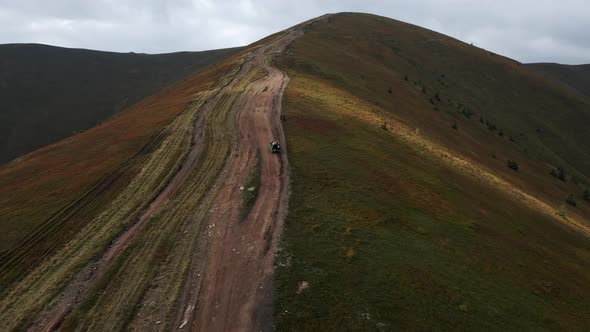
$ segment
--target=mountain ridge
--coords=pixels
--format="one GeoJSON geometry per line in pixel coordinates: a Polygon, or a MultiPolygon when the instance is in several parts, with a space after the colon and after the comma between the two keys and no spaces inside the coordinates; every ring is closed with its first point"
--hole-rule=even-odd
{"type": "Polygon", "coordinates": [[[590,293],[590,202],[583,197],[590,184],[590,132],[590,103],[585,97],[534,72],[525,65],[435,32],[385,17],[360,13],[338,13],[319,17],[267,37],[166,88],[98,126],[0,166],[0,215],[9,217],[0,224],[4,237],[17,229],[22,239],[2,239],[0,283],[0,324],[7,329],[171,330],[241,329],[314,330],[582,330],[589,324],[590,306],[584,295],[590,293]],[[271,140],[281,140],[281,153],[273,154],[267,146],[271,140]]]}
{"type": "Polygon", "coordinates": [[[169,84],[239,49],[239,48],[198,52],[180,52],[154,55],[146,54],[107,52],[83,49],[75,49],[39,44],[5,44],[0,46],[0,164],[81,131],[95,126],[169,84]]]}
{"type": "Polygon", "coordinates": [[[547,78],[554,80],[563,84],[590,98],[590,64],[570,65],[555,63],[548,63],[528,63],[526,66],[547,78]]]}

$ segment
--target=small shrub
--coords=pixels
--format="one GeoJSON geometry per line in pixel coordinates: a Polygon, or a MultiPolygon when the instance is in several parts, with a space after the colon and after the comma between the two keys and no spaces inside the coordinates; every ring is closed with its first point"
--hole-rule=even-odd
{"type": "Polygon", "coordinates": [[[480,123],[484,124],[485,122],[485,121],[483,117],[480,117],[479,119],[480,123]]]}
{"type": "Polygon", "coordinates": [[[564,182],[566,182],[566,175],[565,171],[562,167],[558,167],[557,170],[557,178],[564,182]]]}
{"type": "Polygon", "coordinates": [[[575,201],[574,196],[575,195],[571,194],[566,198],[565,202],[570,205],[576,207],[576,205],[577,205],[575,201]]]}
{"type": "Polygon", "coordinates": [[[383,122],[383,123],[380,127],[382,130],[387,131],[388,131],[387,123],[385,122],[383,122]]]}
{"type": "Polygon", "coordinates": [[[518,171],[519,167],[517,163],[517,162],[514,161],[509,159],[508,161],[507,159],[507,166],[511,169],[517,171],[518,171]]]}
{"type": "Polygon", "coordinates": [[[261,168],[260,163],[260,151],[257,151],[256,158],[256,163],[250,173],[246,179],[245,183],[243,188],[239,213],[239,220],[243,221],[252,208],[254,204],[258,194],[258,188],[260,185],[261,168]]]}
{"type": "Polygon", "coordinates": [[[405,81],[408,81],[409,80],[407,75],[405,75],[404,78],[405,81]]]}
{"type": "Polygon", "coordinates": [[[550,173],[550,175],[551,175],[557,178],[563,182],[565,182],[567,181],[566,176],[566,174],[563,168],[561,167],[557,167],[557,169],[552,169],[550,173]]]}
{"type": "Polygon", "coordinates": [[[561,208],[557,210],[556,209],[555,214],[561,217],[562,218],[567,220],[567,218],[565,212],[565,207],[563,206],[561,207],[559,207],[561,208]]]}
{"type": "Polygon", "coordinates": [[[583,192],[582,197],[583,199],[587,201],[590,201],[590,190],[588,189],[587,189],[583,192]]]}
{"type": "Polygon", "coordinates": [[[425,87],[423,85],[422,89],[422,93],[427,94],[427,91],[425,87]]]}
{"type": "Polygon", "coordinates": [[[458,126],[456,122],[455,121],[451,127],[456,130],[458,130],[458,126]]]}
{"type": "Polygon", "coordinates": [[[466,118],[470,119],[473,114],[474,116],[474,113],[470,110],[466,109],[468,108],[463,108],[461,112],[466,118]]]}
{"type": "Polygon", "coordinates": [[[441,101],[441,99],[438,91],[437,93],[436,91],[435,98],[437,101],[441,101]]]}
{"type": "Polygon", "coordinates": [[[390,94],[392,94],[392,89],[390,88],[386,91],[390,94]]]}

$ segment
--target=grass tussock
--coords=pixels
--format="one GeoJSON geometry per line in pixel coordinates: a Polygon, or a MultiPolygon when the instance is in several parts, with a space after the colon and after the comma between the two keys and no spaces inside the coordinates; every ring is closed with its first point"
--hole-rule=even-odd
{"type": "Polygon", "coordinates": [[[256,163],[245,182],[243,188],[241,197],[240,214],[239,220],[243,220],[252,208],[256,200],[258,193],[260,182],[261,171],[260,160],[260,151],[257,151],[256,163]]]}

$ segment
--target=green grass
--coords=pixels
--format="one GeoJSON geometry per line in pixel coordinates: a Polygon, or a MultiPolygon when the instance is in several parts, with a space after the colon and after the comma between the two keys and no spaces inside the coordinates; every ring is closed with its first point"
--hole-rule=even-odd
{"type": "MultiPolygon", "coordinates": [[[[454,153],[458,151],[480,162],[511,183],[537,195],[538,177],[530,175],[542,169],[540,163],[517,154],[509,143],[480,124],[477,116],[468,119],[444,106],[436,113],[421,91],[408,85],[403,77],[427,76],[425,72],[416,72],[423,62],[429,65],[439,63],[446,76],[465,79],[467,69],[454,62],[451,69],[443,67],[454,51],[462,61],[473,62],[476,51],[449,48],[438,52],[438,59],[423,59],[430,54],[403,43],[417,44],[432,33],[371,16],[346,14],[331,18],[330,24],[319,25],[293,44],[290,51],[294,54],[277,62],[290,76],[283,107],[288,120],[285,124],[292,172],[292,191],[289,211],[275,264],[275,329],[282,331],[357,330],[582,330],[589,325],[590,307],[585,294],[590,294],[590,240],[557,222],[553,212],[537,211],[521,203],[510,195],[446,162],[443,157],[421,148],[395,133],[402,124],[421,129],[414,136],[426,135],[454,153]],[[504,157],[516,155],[521,169],[518,173],[508,169],[502,160],[479,156],[480,146],[489,141],[493,151],[504,157]],[[388,58],[383,41],[399,45],[400,52],[412,52],[416,57],[388,58]],[[380,129],[382,115],[390,118],[387,131],[380,129]],[[456,119],[461,130],[456,132],[449,125],[449,119],[456,119]],[[310,287],[299,292],[299,285],[306,280],[310,287]]],[[[467,100],[480,94],[461,90],[459,83],[451,96],[467,100]]],[[[541,149],[534,143],[527,147],[552,159],[550,148],[541,149]]],[[[554,184],[545,170],[540,184],[554,184]]],[[[527,115],[513,114],[520,124],[526,121],[527,115]]],[[[444,91],[438,96],[444,101],[451,91],[444,91]]],[[[506,133],[515,129],[501,124],[506,133]]]]}
{"type": "Polygon", "coordinates": [[[256,200],[258,193],[260,182],[261,169],[260,164],[260,150],[257,153],[256,163],[254,167],[245,182],[241,197],[242,200],[240,208],[240,215],[239,219],[242,220],[247,216],[254,204],[256,200]],[[253,187],[253,190],[248,190],[253,187]]]}

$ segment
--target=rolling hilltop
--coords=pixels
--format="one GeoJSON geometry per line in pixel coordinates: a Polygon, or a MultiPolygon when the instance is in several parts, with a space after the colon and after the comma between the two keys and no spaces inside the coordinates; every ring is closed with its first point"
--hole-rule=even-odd
{"type": "Polygon", "coordinates": [[[313,19],[249,45],[180,80],[95,127],[0,166],[0,322],[2,330],[272,330],[287,331],[348,330],[586,330],[590,323],[590,143],[590,99],[561,83],[547,79],[518,62],[420,27],[376,15],[340,12],[313,19]],[[267,143],[280,139],[281,153],[270,153],[267,143]]]}
{"type": "Polygon", "coordinates": [[[0,164],[44,146],[70,136],[75,133],[95,126],[180,78],[208,65],[238,49],[231,49],[200,52],[184,52],[152,55],[144,54],[104,52],[80,49],[72,49],[35,44],[0,44],[0,164]]]}
{"type": "Polygon", "coordinates": [[[276,271],[277,303],[275,314],[277,330],[406,330],[472,330],[538,329],[584,330],[589,324],[590,241],[587,234],[590,224],[590,202],[582,198],[590,179],[590,101],[559,85],[543,79],[520,63],[428,30],[383,17],[360,14],[337,14],[309,28],[276,62],[291,78],[285,93],[286,130],[292,173],[292,193],[276,271]],[[569,196],[575,207],[565,202],[569,196]]]}

